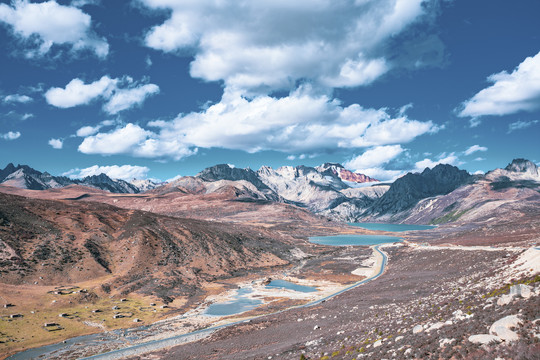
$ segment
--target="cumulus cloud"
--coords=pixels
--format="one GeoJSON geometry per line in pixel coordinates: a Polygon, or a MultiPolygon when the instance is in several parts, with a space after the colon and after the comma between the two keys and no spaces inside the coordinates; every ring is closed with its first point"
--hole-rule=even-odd
{"type": "Polygon", "coordinates": [[[272,90],[293,88],[298,80],[307,80],[314,84],[327,87],[354,87],[369,84],[395,66],[383,54],[384,44],[394,36],[402,32],[410,25],[421,20],[426,13],[422,0],[404,0],[350,1],[332,2],[325,0],[300,0],[291,2],[268,0],[242,2],[234,0],[212,1],[140,0],[150,9],[171,9],[171,16],[161,24],[153,27],[145,34],[145,42],[148,47],[167,52],[196,54],[191,65],[191,75],[209,81],[224,81],[226,87],[241,89],[246,93],[267,93],[272,90]]]}
{"type": "Polygon", "coordinates": [[[120,166],[116,165],[108,166],[101,166],[95,165],[90,167],[81,169],[80,168],[72,169],[61,175],[73,178],[82,178],[96,175],[105,174],[113,179],[121,179],[126,181],[130,181],[134,179],[146,179],[150,169],[148,167],[140,166],[124,165],[120,166]]]}
{"type": "Polygon", "coordinates": [[[22,103],[22,104],[30,102],[34,100],[30,97],[26,95],[15,94],[11,94],[4,97],[3,100],[6,103],[22,103]]]}
{"type": "Polygon", "coordinates": [[[17,131],[16,132],[10,131],[9,132],[2,134],[0,134],[0,138],[6,140],[13,140],[18,139],[21,135],[21,133],[17,131]]]}
{"type": "Polygon", "coordinates": [[[510,133],[516,130],[519,130],[527,128],[539,122],[539,120],[523,121],[520,120],[509,124],[508,133],[510,133]]]}
{"type": "Polygon", "coordinates": [[[427,168],[432,168],[439,164],[446,164],[458,166],[464,163],[459,160],[458,156],[453,152],[449,154],[444,153],[439,155],[438,160],[433,160],[426,158],[422,160],[415,163],[415,171],[420,172],[427,168]]]}
{"type": "Polygon", "coordinates": [[[126,76],[122,79],[116,78],[111,78],[106,75],[100,79],[88,84],[77,78],[70,81],[65,88],[54,87],[49,89],[44,95],[48,103],[54,106],[62,108],[69,108],[81,105],[85,105],[97,99],[105,100],[106,102],[103,106],[103,110],[110,114],[116,114],[121,111],[129,109],[135,106],[139,106],[150,96],[159,93],[159,87],[154,84],[139,84],[135,82],[131,78],[126,76]]]}
{"type": "Polygon", "coordinates": [[[48,103],[54,106],[62,108],[69,108],[81,105],[88,104],[93,100],[99,97],[109,98],[116,87],[118,79],[112,79],[107,76],[103,76],[102,78],[86,85],[82,80],[75,78],[68,83],[65,88],[54,87],[49,89],[45,94],[45,97],[48,103]]]}
{"type": "Polygon", "coordinates": [[[484,152],[488,150],[487,147],[485,147],[477,145],[473,145],[464,151],[464,155],[470,155],[476,152],[484,152]]]}
{"type": "Polygon", "coordinates": [[[52,148],[57,149],[62,149],[63,147],[63,141],[64,140],[60,139],[51,138],[48,142],[48,143],[52,148]]]}
{"type": "Polygon", "coordinates": [[[407,171],[403,170],[392,170],[386,169],[382,167],[374,167],[372,168],[365,168],[360,170],[356,170],[356,171],[375,179],[385,182],[393,182],[398,178],[404,175],[407,171]]]}
{"type": "MultiPolygon", "coordinates": [[[[340,148],[361,148],[405,144],[424,134],[432,134],[444,128],[431,122],[412,119],[405,114],[407,105],[394,117],[385,109],[368,109],[358,104],[344,105],[332,96],[333,89],[368,85],[396,66],[392,56],[386,56],[392,41],[412,24],[425,18],[428,11],[423,0],[378,0],[331,2],[324,0],[302,0],[290,2],[267,0],[244,2],[230,0],[214,1],[139,0],[150,9],[170,11],[170,18],[146,31],[145,45],[160,51],[193,56],[190,71],[191,76],[205,80],[222,82],[224,90],[221,101],[205,106],[201,111],[178,115],[175,119],[151,121],[147,124],[127,124],[106,132],[97,127],[81,128],[77,135],[85,137],[78,150],[90,154],[128,154],[134,156],[165,159],[177,159],[194,154],[199,147],[236,149],[251,152],[273,150],[290,154],[289,160],[340,148]],[[277,91],[285,91],[289,95],[277,96],[277,91]]],[[[159,92],[158,86],[148,85],[113,91],[103,108],[111,114],[141,103],[147,97],[159,92]]]]}
{"type": "Polygon", "coordinates": [[[84,126],[80,128],[76,131],[76,136],[83,137],[85,137],[96,134],[100,129],[102,127],[98,125],[98,126],[91,127],[93,126],[84,126]]]}
{"type": "Polygon", "coordinates": [[[405,150],[399,145],[389,145],[387,146],[380,146],[369,149],[362,154],[348,161],[344,165],[348,168],[355,169],[360,172],[362,172],[362,169],[375,167],[380,166],[387,163],[401,154],[405,150]]]}
{"type": "Polygon", "coordinates": [[[486,115],[506,115],[515,113],[521,111],[534,111],[540,108],[540,52],[532,57],[528,57],[511,73],[504,71],[489,76],[487,80],[493,84],[477,93],[473,97],[462,104],[463,109],[459,112],[459,116],[464,117],[478,117],[486,115]]]}
{"type": "Polygon", "coordinates": [[[146,98],[152,95],[159,93],[159,87],[154,84],[146,84],[138,87],[127,89],[117,89],[114,94],[104,106],[105,111],[110,114],[115,114],[119,112],[130,108],[134,106],[140,106],[144,102],[146,98]]]}
{"type": "Polygon", "coordinates": [[[72,0],[71,2],[71,6],[78,7],[82,7],[88,5],[99,5],[101,4],[101,0],[72,0]]]}
{"type": "Polygon", "coordinates": [[[124,127],[107,133],[101,133],[87,137],[84,140],[79,147],[79,151],[89,154],[93,154],[98,153],[107,155],[118,154],[124,154],[136,152],[152,133],[143,129],[137,125],[132,124],[128,124],[124,127]]]}
{"type": "Polygon", "coordinates": [[[95,126],[84,126],[80,128],[76,131],[76,136],[81,137],[85,137],[96,134],[100,129],[106,126],[110,126],[115,124],[115,121],[109,120],[105,120],[95,126]]]}
{"type": "Polygon", "coordinates": [[[237,94],[225,94],[221,102],[210,106],[205,111],[182,114],[170,121],[158,120],[148,124],[154,131],[147,130],[138,125],[130,124],[108,133],[101,133],[86,138],[78,149],[85,153],[101,153],[105,154],[122,153],[146,157],[161,157],[177,159],[193,154],[195,148],[223,148],[241,150],[253,153],[258,151],[269,150],[292,153],[311,153],[340,148],[355,148],[403,143],[408,142],[423,134],[437,132],[440,128],[431,122],[421,122],[405,116],[394,118],[384,109],[365,109],[357,104],[344,106],[337,100],[324,95],[314,96],[304,89],[300,89],[281,99],[268,96],[259,96],[251,100],[237,94]]]}
{"type": "Polygon", "coordinates": [[[93,52],[100,58],[106,57],[109,51],[109,46],[106,40],[96,35],[91,28],[91,17],[76,7],[62,5],[53,0],[37,3],[32,3],[27,0],[15,0],[9,5],[0,3],[0,21],[10,26],[14,36],[22,41],[30,49],[25,53],[29,57],[42,56],[46,54],[56,45],[68,45],[74,53],[86,49],[93,52]]]}
{"type": "Polygon", "coordinates": [[[355,157],[344,163],[344,166],[349,169],[352,169],[356,172],[361,173],[381,181],[390,181],[394,180],[405,173],[403,170],[391,170],[385,169],[385,165],[397,157],[405,151],[400,145],[388,145],[384,146],[378,146],[370,148],[360,155],[355,157]]]}

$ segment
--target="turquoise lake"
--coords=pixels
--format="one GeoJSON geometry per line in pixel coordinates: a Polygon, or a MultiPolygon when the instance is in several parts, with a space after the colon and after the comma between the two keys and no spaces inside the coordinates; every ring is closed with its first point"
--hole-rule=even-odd
{"type": "Polygon", "coordinates": [[[425,225],[403,224],[395,224],[373,223],[348,223],[349,225],[357,227],[361,227],[369,230],[373,230],[393,232],[415,231],[422,230],[426,230],[435,228],[436,226],[425,225]]]}
{"type": "Polygon", "coordinates": [[[265,287],[269,289],[274,288],[281,288],[307,293],[311,292],[315,292],[318,290],[317,289],[313,287],[300,285],[284,280],[276,279],[278,280],[273,280],[265,287]]]}
{"type": "Polygon", "coordinates": [[[323,245],[340,246],[346,246],[353,245],[360,246],[375,245],[379,244],[397,242],[402,241],[400,237],[380,235],[336,235],[332,236],[325,236],[311,237],[309,238],[310,242],[323,245]]]}
{"type": "Polygon", "coordinates": [[[255,308],[263,303],[261,300],[244,297],[253,291],[249,288],[238,289],[237,294],[235,299],[227,302],[221,303],[212,303],[206,310],[204,314],[214,316],[226,316],[230,315],[239,314],[251,310],[255,308]]]}

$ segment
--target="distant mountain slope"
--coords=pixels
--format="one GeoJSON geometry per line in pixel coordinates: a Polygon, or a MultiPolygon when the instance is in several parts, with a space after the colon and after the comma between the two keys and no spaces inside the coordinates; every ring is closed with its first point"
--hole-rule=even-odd
{"type": "Polygon", "coordinates": [[[167,183],[161,182],[155,182],[151,180],[145,179],[146,180],[138,179],[134,179],[128,183],[136,187],[139,191],[139,192],[143,192],[151,190],[166,184],[167,183]]]}
{"type": "Polygon", "coordinates": [[[15,166],[10,163],[4,169],[0,170],[0,183],[10,186],[33,190],[41,190],[64,187],[70,185],[80,185],[92,187],[108,191],[114,193],[137,193],[141,191],[137,186],[120,179],[112,179],[104,174],[89,176],[82,179],[72,179],[62,176],[53,176],[46,172],[42,173],[26,165],[21,165],[15,166]]]}
{"type": "Polygon", "coordinates": [[[427,168],[421,173],[409,173],[395,181],[390,187],[386,193],[376,200],[367,212],[367,214],[375,214],[379,216],[386,214],[395,214],[410,208],[417,204],[421,200],[432,196],[448,194],[459,187],[468,183],[472,180],[472,176],[464,170],[459,170],[457,167],[445,164],[440,164],[431,169],[427,168]]]}
{"type": "MultiPolygon", "coordinates": [[[[532,162],[521,159],[516,159],[504,169],[498,169],[491,171],[484,176],[467,177],[459,174],[453,169],[455,184],[462,180],[466,182],[451,192],[425,197],[419,200],[411,207],[402,207],[399,211],[374,212],[365,216],[364,221],[400,222],[405,223],[430,224],[442,224],[451,223],[455,226],[471,229],[479,228],[488,235],[507,224],[519,222],[519,218],[528,218],[532,214],[538,213],[540,208],[540,177],[536,177],[538,167],[532,162]]],[[[505,228],[505,232],[519,238],[520,232],[528,233],[525,226],[511,231],[505,228]]],[[[408,192],[397,192],[402,188],[392,185],[393,189],[389,190],[381,199],[387,195],[396,192],[394,197],[399,199],[398,194],[404,194],[408,192]]],[[[398,209],[397,206],[390,209],[398,209]]]]}
{"type": "Polygon", "coordinates": [[[353,183],[360,183],[379,182],[379,180],[375,179],[363,174],[353,172],[344,168],[343,165],[336,163],[326,163],[322,165],[315,168],[318,172],[324,175],[330,175],[337,176],[343,181],[353,183]]]}
{"type": "MultiPolygon", "coordinates": [[[[540,187],[540,171],[537,165],[525,159],[515,159],[507,167],[491,171],[484,175],[472,175],[454,166],[441,164],[420,173],[410,173],[398,179],[391,185],[374,182],[358,185],[353,184],[349,181],[352,177],[359,181],[374,180],[361,174],[351,174],[341,164],[327,163],[316,167],[300,166],[294,167],[286,166],[275,169],[264,165],[257,171],[236,168],[225,164],[218,165],[205,169],[195,176],[186,176],[161,186],[145,181],[134,183],[147,189],[147,196],[134,199],[95,194],[84,195],[124,207],[145,210],[169,215],[205,219],[225,219],[232,222],[241,219],[252,221],[268,213],[272,217],[281,218],[290,204],[334,220],[345,222],[369,221],[388,222],[443,223],[456,220],[465,211],[469,212],[472,207],[480,207],[487,202],[492,202],[506,189],[532,189],[531,197],[540,187]]],[[[55,177],[24,166],[9,165],[0,172],[0,183],[27,189],[52,189],[77,184],[116,193],[135,193],[140,190],[134,185],[120,180],[113,180],[102,174],[80,180],[73,180],[63,177],[55,177]]]]}
{"type": "Polygon", "coordinates": [[[81,282],[107,276],[107,284],[118,294],[126,294],[134,291],[164,297],[171,297],[195,294],[204,282],[231,276],[239,271],[287,264],[294,247],[263,229],[189,219],[174,218],[142,211],[123,209],[98,202],[39,200],[0,193],[0,264],[1,282],[9,284],[37,283],[41,285],[50,285],[81,282]]]}
{"type": "MultiPolygon", "coordinates": [[[[307,208],[314,213],[324,215],[336,220],[347,221],[353,221],[357,215],[369,207],[375,198],[380,196],[381,191],[373,192],[368,191],[344,192],[349,189],[352,182],[377,181],[361,174],[356,174],[346,170],[341,164],[327,163],[317,167],[298,166],[296,167],[286,166],[275,169],[268,166],[263,166],[256,172],[250,169],[240,169],[225,164],[213,166],[202,171],[195,177],[203,182],[198,183],[197,188],[204,187],[206,193],[211,192],[223,191],[223,181],[229,181],[228,185],[234,187],[242,196],[238,198],[259,200],[263,199],[276,202],[283,202],[307,208]],[[214,182],[222,185],[207,185],[214,182]],[[342,175],[347,179],[346,181],[342,180],[342,175]]],[[[188,180],[180,180],[177,184],[188,181],[193,187],[193,179],[188,180]]]]}

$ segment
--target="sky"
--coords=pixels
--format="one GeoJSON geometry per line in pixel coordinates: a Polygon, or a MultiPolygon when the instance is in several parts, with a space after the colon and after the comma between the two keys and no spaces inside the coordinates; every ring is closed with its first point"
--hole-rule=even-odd
{"type": "Polygon", "coordinates": [[[536,0],[507,1],[395,0],[135,0],[117,1],[92,0],[0,1],[0,169],[9,163],[24,164],[52,174],[79,177],[102,173],[120,179],[146,178],[164,181],[179,175],[193,175],[207,167],[224,162],[239,167],[318,165],[327,162],[341,163],[350,169],[381,180],[391,180],[408,172],[447,163],[475,173],[506,166],[514,157],[540,162],[540,2],[536,0]]]}

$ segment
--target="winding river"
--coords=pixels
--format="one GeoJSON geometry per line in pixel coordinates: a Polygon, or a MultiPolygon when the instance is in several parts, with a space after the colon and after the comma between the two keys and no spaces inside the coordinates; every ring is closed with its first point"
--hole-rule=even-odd
{"type": "MultiPolygon", "coordinates": [[[[322,303],[336,296],[375,279],[382,275],[387,264],[387,256],[380,248],[381,244],[401,241],[401,237],[382,235],[338,235],[334,236],[311,237],[310,241],[319,244],[338,246],[372,246],[376,260],[376,271],[373,275],[328,296],[308,303],[276,312],[280,313],[291,309],[309,307],[322,303]]],[[[206,337],[215,331],[220,329],[271,314],[253,316],[252,318],[216,326],[214,326],[184,334],[129,346],[116,350],[83,358],[93,360],[118,359],[128,356],[134,356],[206,337]]],[[[73,344],[85,343],[89,345],[97,341],[99,334],[93,334],[70,339],[63,342],[29,350],[10,356],[9,360],[33,359],[47,356],[73,344]]],[[[378,230],[394,232],[414,231],[434,228],[430,226],[395,224],[352,223],[351,225],[373,230],[378,230]]],[[[207,315],[219,316],[237,314],[257,306],[259,304],[251,303],[238,307],[238,311],[221,308],[218,303],[213,305],[217,306],[207,315]]],[[[129,339],[129,334],[136,332],[139,328],[123,330],[115,330],[114,333],[124,333],[129,339]]],[[[308,291],[308,289],[295,289],[299,291],[308,291]]],[[[285,286],[278,282],[275,286],[285,286]]]]}

